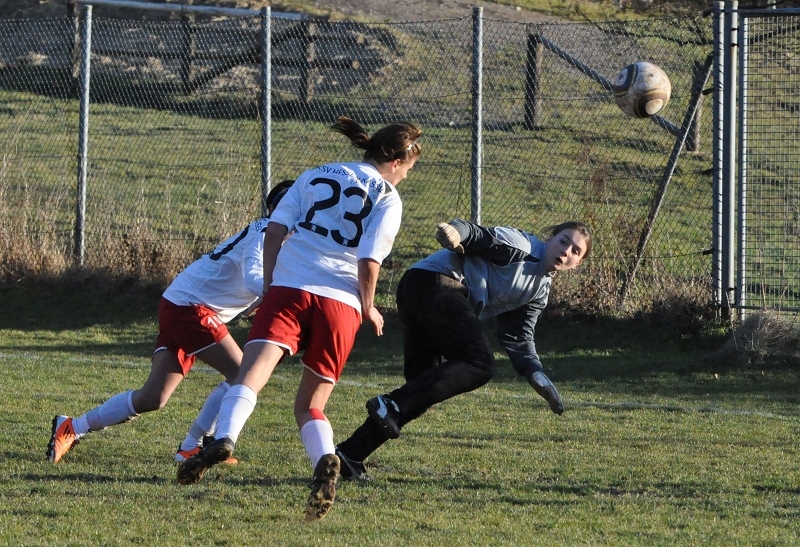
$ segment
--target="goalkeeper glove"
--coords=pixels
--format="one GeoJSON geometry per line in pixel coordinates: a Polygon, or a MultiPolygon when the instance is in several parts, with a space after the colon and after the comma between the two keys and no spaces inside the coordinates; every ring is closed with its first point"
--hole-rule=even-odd
{"type": "Polygon", "coordinates": [[[461,237],[458,231],[454,227],[447,223],[438,223],[435,237],[442,247],[460,254],[464,254],[464,249],[461,243],[461,237]]]}
{"type": "Polygon", "coordinates": [[[548,377],[542,371],[537,371],[528,378],[529,383],[539,395],[547,401],[552,411],[558,415],[562,415],[564,410],[564,404],[557,390],[548,377]]]}

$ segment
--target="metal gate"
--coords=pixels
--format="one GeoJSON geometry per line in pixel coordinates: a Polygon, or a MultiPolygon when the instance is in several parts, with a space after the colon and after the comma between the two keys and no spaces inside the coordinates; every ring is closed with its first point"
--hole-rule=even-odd
{"type": "MultiPolygon", "coordinates": [[[[738,67],[738,78],[727,72],[723,81],[736,88],[735,101],[733,92],[722,93],[721,115],[732,111],[731,105],[735,104],[738,121],[734,135],[731,125],[723,123],[721,139],[723,146],[721,177],[725,178],[719,188],[722,192],[723,213],[737,213],[722,221],[722,226],[736,224],[736,259],[735,304],[742,318],[748,308],[800,311],[800,146],[800,9],[738,10],[738,24],[736,2],[725,2],[725,28],[730,28],[730,47],[725,48],[728,67],[738,67]],[[737,144],[736,185],[731,184],[734,174],[728,163],[737,144]],[[724,203],[735,200],[736,207],[725,207],[724,203]]],[[[722,262],[722,269],[730,278],[730,273],[722,262]]],[[[729,253],[725,261],[734,259],[729,253]]]]}

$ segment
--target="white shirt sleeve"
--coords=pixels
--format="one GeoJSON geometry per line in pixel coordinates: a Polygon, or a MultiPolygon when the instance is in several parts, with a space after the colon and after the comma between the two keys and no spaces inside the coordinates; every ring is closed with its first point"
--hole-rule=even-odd
{"type": "Polygon", "coordinates": [[[393,187],[377,204],[375,214],[371,219],[360,242],[357,252],[357,259],[371,259],[381,264],[391,251],[396,236],[400,229],[402,214],[402,203],[393,187]]]}

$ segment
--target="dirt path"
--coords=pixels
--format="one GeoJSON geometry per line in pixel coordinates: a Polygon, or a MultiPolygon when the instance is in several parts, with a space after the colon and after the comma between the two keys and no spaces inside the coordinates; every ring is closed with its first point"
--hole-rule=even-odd
{"type": "Polygon", "coordinates": [[[380,21],[413,21],[471,17],[473,7],[483,7],[483,14],[485,18],[498,19],[523,22],[557,21],[557,18],[522,10],[517,11],[514,7],[494,3],[474,0],[403,0],[399,1],[387,0],[313,0],[309,2],[319,9],[326,10],[334,10],[342,14],[367,18],[380,21]]]}
{"type": "MultiPolygon", "coordinates": [[[[345,16],[364,18],[377,21],[410,21],[431,20],[470,17],[474,6],[483,7],[484,18],[524,22],[558,21],[555,17],[517,9],[513,7],[479,0],[308,0],[309,4],[324,13],[336,12],[345,16]]],[[[60,17],[66,14],[66,0],[0,0],[0,18],[27,18],[60,17]]],[[[270,3],[260,0],[237,0],[233,3],[229,0],[184,0],[184,3],[198,5],[219,5],[229,7],[234,3],[239,7],[257,9],[270,3]]],[[[124,10],[125,17],[143,18],[141,11],[137,17],[133,10],[124,10]]],[[[272,2],[277,11],[279,2],[272,2]]],[[[163,12],[150,12],[164,16],[163,12]]],[[[103,13],[108,13],[108,9],[104,8],[103,13]]],[[[155,0],[162,3],[166,0],[155,0]]]]}

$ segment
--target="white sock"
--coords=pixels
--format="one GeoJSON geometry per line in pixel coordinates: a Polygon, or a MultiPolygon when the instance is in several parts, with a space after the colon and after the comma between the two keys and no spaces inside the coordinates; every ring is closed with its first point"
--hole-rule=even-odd
{"type": "Polygon", "coordinates": [[[81,436],[91,431],[98,431],[110,426],[126,422],[138,416],[133,408],[132,399],[133,391],[127,391],[118,394],[109,399],[99,406],[92,409],[83,415],[73,420],[73,427],[77,435],[81,436]]]}
{"type": "Polygon", "coordinates": [[[225,437],[229,438],[235,443],[247,420],[254,410],[257,399],[256,393],[248,387],[240,384],[230,387],[221,402],[216,431],[215,436],[217,439],[225,437]]]}
{"type": "Polygon", "coordinates": [[[335,446],[333,440],[333,431],[329,422],[324,420],[311,420],[301,428],[300,433],[302,443],[311,462],[312,470],[315,469],[317,464],[322,457],[327,454],[333,454],[335,451],[335,446]]]}
{"type": "Polygon", "coordinates": [[[231,386],[226,382],[222,382],[215,387],[209,395],[203,405],[198,415],[190,427],[187,435],[181,444],[180,450],[189,450],[201,445],[203,437],[214,433],[221,402],[223,397],[231,386]]]}

